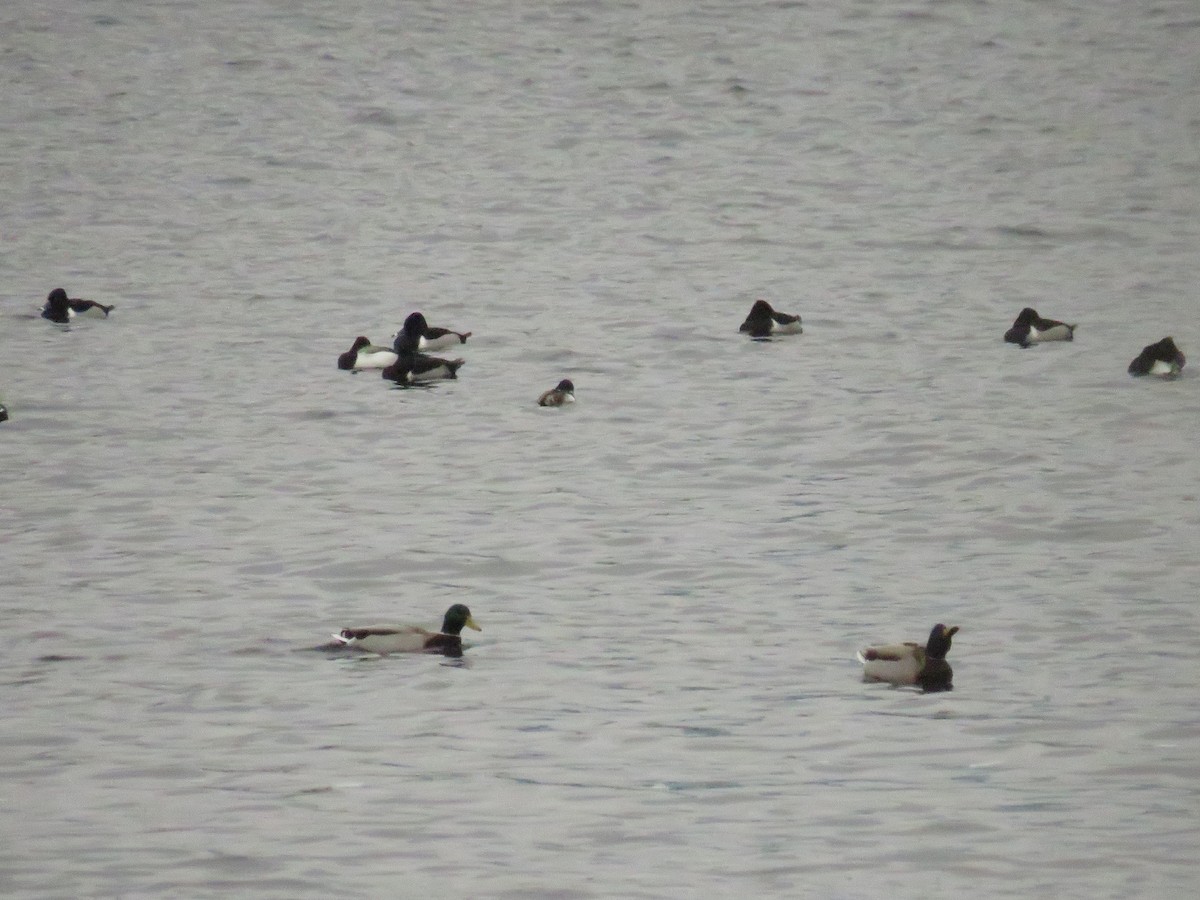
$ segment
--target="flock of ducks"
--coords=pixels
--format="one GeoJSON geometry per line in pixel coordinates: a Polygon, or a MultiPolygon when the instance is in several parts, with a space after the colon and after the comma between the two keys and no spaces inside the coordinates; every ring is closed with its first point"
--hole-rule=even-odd
{"type": "MultiPolygon", "coordinates": [[[[357,372],[366,369],[380,369],[383,378],[405,386],[438,380],[457,378],[457,371],[466,361],[462,358],[450,359],[434,356],[430,352],[465,344],[473,332],[458,332],[451,329],[430,326],[422,313],[418,311],[410,314],[397,334],[390,349],[372,344],[369,338],[360,335],[356,337],[350,349],[338,356],[338,369],[357,372]]],[[[574,402],[574,384],[568,379],[563,379],[556,387],[541,394],[538,400],[539,406],[560,406],[574,402]]]]}
{"type": "MultiPolygon", "coordinates": [[[[429,326],[422,312],[412,312],[389,348],[373,345],[366,336],[357,336],[350,349],[338,357],[339,370],[380,369],[383,378],[407,385],[454,377],[466,360],[437,357],[430,352],[466,344],[471,333],[429,326]]],[[[953,671],[946,658],[959,626],[934,625],[925,644],[910,642],[865,647],[857,653],[865,681],[918,687],[927,692],[952,690],[953,671]]],[[[449,656],[462,656],[462,628],[482,631],[466,605],[456,603],[446,611],[440,631],[432,632],[414,625],[376,625],[344,628],[319,649],[330,651],[353,650],[384,656],[394,653],[437,653],[449,656]]],[[[1004,336],[1004,341],[1025,348],[1043,342],[1072,341],[1077,326],[1040,316],[1033,308],[1024,308],[1004,336]]],[[[800,316],[776,311],[766,300],[757,300],[738,330],[756,340],[804,333],[800,316]]],[[[1178,377],[1187,361],[1170,336],[1146,346],[1127,368],[1133,376],[1178,377]]],[[[58,287],[49,293],[41,317],[63,325],[79,315],[107,318],[114,308],[89,300],[70,298],[65,290],[58,287]]],[[[574,385],[568,378],[538,396],[538,406],[557,407],[575,402],[574,385]]],[[[0,404],[0,422],[8,418],[8,411],[0,404]]]]}

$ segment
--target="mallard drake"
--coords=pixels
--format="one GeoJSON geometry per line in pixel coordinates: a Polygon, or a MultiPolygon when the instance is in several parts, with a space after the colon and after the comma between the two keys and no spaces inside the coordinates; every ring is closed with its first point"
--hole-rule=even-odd
{"type": "Polygon", "coordinates": [[[748,334],[753,338],[763,338],[775,335],[803,333],[800,316],[775,311],[767,301],[760,299],[754,303],[747,317],[740,327],[739,332],[748,334]]]}
{"type": "Polygon", "coordinates": [[[398,353],[406,350],[427,351],[441,350],[466,343],[472,332],[461,333],[445,328],[429,326],[422,313],[414,312],[408,316],[401,330],[394,337],[394,348],[398,353]]]}
{"type": "Polygon", "coordinates": [[[880,681],[898,685],[918,685],[927,691],[950,690],[952,686],[952,670],[945,657],[951,646],[951,639],[960,629],[956,626],[948,628],[940,623],[934,626],[924,647],[914,642],[890,645],[866,647],[857,654],[858,660],[863,663],[863,676],[865,681],[880,681]]]}
{"type": "Polygon", "coordinates": [[[445,614],[440,632],[431,632],[418,626],[406,625],[379,625],[345,628],[333,636],[335,647],[343,646],[383,655],[410,652],[432,652],[459,657],[462,653],[461,630],[465,627],[481,632],[480,627],[474,620],[467,606],[454,603],[445,614]]]}
{"type": "Polygon", "coordinates": [[[1166,337],[1155,343],[1147,345],[1128,367],[1128,373],[1135,376],[1154,375],[1164,377],[1174,377],[1179,375],[1186,362],[1186,358],[1176,345],[1171,337],[1166,337]]]}
{"type": "Polygon", "coordinates": [[[398,355],[391,349],[371,344],[370,340],[364,336],[358,336],[353,343],[351,349],[338,357],[338,368],[342,370],[352,370],[372,368],[384,368],[396,362],[398,355]]]}
{"type": "Polygon", "coordinates": [[[111,305],[107,306],[91,300],[69,298],[65,289],[57,288],[50,292],[41,312],[42,317],[59,324],[64,324],[77,316],[87,316],[106,317],[115,307],[111,305]]]}
{"type": "Polygon", "coordinates": [[[543,407],[556,406],[561,406],[575,402],[574,385],[570,379],[562,379],[555,388],[542,393],[538,399],[538,405],[543,407]]]}
{"type": "Polygon", "coordinates": [[[1035,343],[1054,341],[1073,341],[1073,333],[1077,326],[1041,317],[1033,308],[1024,308],[1019,314],[1013,325],[1004,335],[1004,342],[1017,344],[1024,349],[1035,343]]]}

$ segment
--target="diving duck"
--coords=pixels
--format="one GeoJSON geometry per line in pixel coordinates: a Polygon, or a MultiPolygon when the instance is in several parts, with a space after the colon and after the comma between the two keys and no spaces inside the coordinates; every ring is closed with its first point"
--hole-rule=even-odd
{"type": "Polygon", "coordinates": [[[64,324],[77,316],[85,316],[106,317],[115,307],[110,305],[106,306],[95,301],[75,298],[69,298],[65,289],[57,288],[50,292],[41,312],[41,316],[55,323],[64,324]]]}
{"type": "Polygon", "coordinates": [[[759,299],[753,305],[747,317],[740,327],[739,332],[748,334],[753,338],[765,338],[773,335],[794,334],[803,334],[800,316],[775,311],[767,301],[759,299]]]}
{"type": "Polygon", "coordinates": [[[461,333],[445,328],[429,326],[422,313],[414,312],[408,316],[400,332],[394,336],[394,349],[398,352],[407,349],[421,351],[441,350],[466,343],[472,332],[461,333]]]}
{"type": "Polygon", "coordinates": [[[1054,341],[1073,341],[1073,333],[1077,326],[1050,319],[1042,318],[1033,308],[1024,308],[1019,314],[1013,325],[1004,335],[1004,342],[1017,344],[1023,348],[1027,348],[1035,343],[1054,341]]]}
{"type": "Polygon", "coordinates": [[[555,407],[570,404],[575,402],[573,381],[567,379],[562,379],[555,388],[545,391],[538,399],[538,405],[545,407],[555,407]]]}
{"type": "Polygon", "coordinates": [[[860,651],[856,656],[863,665],[863,679],[872,682],[881,681],[896,685],[916,685],[930,692],[952,689],[952,670],[945,658],[951,646],[951,639],[960,629],[956,626],[948,628],[940,623],[934,626],[924,647],[914,642],[868,647],[860,651]]]}
{"type": "Polygon", "coordinates": [[[338,356],[338,369],[343,370],[352,370],[376,368],[384,368],[396,362],[398,354],[387,348],[371,344],[370,340],[364,336],[358,336],[354,341],[350,350],[338,356]]]}
{"type": "Polygon", "coordinates": [[[462,656],[461,630],[465,627],[481,632],[480,627],[474,620],[467,606],[455,603],[446,611],[440,632],[431,632],[417,626],[407,625],[380,625],[345,628],[333,636],[331,648],[336,649],[343,647],[357,649],[385,656],[392,653],[430,652],[453,656],[462,656]]]}
{"type": "Polygon", "coordinates": [[[1163,377],[1174,377],[1179,375],[1186,362],[1186,358],[1173,341],[1173,338],[1168,336],[1153,344],[1147,345],[1128,367],[1129,374],[1136,376],[1153,375],[1163,377]]]}

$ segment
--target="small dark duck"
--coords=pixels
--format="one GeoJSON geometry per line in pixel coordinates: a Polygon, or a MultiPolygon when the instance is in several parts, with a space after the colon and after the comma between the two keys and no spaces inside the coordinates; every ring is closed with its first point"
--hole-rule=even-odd
{"type": "Polygon", "coordinates": [[[543,392],[538,399],[538,405],[544,407],[558,407],[576,402],[575,401],[573,381],[566,379],[562,379],[555,388],[543,392]]]}
{"type": "Polygon", "coordinates": [[[1174,342],[1172,337],[1168,336],[1153,344],[1147,345],[1128,367],[1129,374],[1136,376],[1152,375],[1167,378],[1178,377],[1186,363],[1186,358],[1174,342]]]}
{"type": "Polygon", "coordinates": [[[914,642],[868,647],[860,651],[856,656],[862,664],[864,681],[889,683],[893,685],[916,685],[929,692],[952,689],[952,670],[945,658],[951,646],[951,639],[960,629],[956,626],[948,628],[940,623],[934,626],[924,647],[914,642]]]}
{"type": "Polygon", "coordinates": [[[480,626],[474,620],[468,607],[462,604],[454,604],[446,611],[440,632],[431,632],[415,625],[380,625],[345,628],[335,635],[329,649],[351,648],[384,656],[394,653],[411,653],[424,652],[439,653],[449,656],[462,656],[461,631],[465,627],[481,632],[480,626]]]}
{"type": "Polygon", "coordinates": [[[1026,307],[1020,312],[1013,325],[1004,335],[1004,342],[1016,344],[1026,349],[1033,344],[1052,341],[1073,341],[1073,333],[1077,326],[1050,319],[1042,318],[1034,309],[1026,307]]]}
{"type": "Polygon", "coordinates": [[[775,311],[767,301],[759,299],[753,305],[747,317],[740,327],[739,332],[748,334],[753,338],[766,338],[774,335],[795,334],[803,333],[800,316],[775,311]]]}

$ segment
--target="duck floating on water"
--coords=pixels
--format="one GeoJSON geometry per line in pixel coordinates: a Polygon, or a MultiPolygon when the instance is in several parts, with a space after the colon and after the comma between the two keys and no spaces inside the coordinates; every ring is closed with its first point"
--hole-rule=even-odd
{"type": "Polygon", "coordinates": [[[1052,341],[1072,341],[1074,331],[1078,325],[1070,325],[1059,321],[1041,317],[1034,309],[1026,307],[1020,312],[1013,325],[1004,335],[1004,342],[1016,344],[1026,349],[1033,344],[1052,341]]]}
{"type": "Polygon", "coordinates": [[[356,649],[384,656],[394,653],[432,652],[450,656],[462,656],[461,631],[465,627],[478,631],[482,630],[473,618],[469,608],[463,604],[454,604],[446,611],[440,632],[432,632],[414,625],[379,625],[345,628],[333,636],[333,642],[327,649],[356,649]]]}
{"type": "Polygon", "coordinates": [[[390,349],[372,344],[366,336],[358,336],[353,343],[351,349],[338,357],[338,369],[343,370],[356,370],[363,369],[384,368],[396,362],[398,354],[390,349]]]}
{"type": "Polygon", "coordinates": [[[538,405],[545,407],[557,407],[575,402],[573,382],[569,379],[562,379],[555,388],[545,391],[538,399],[538,405]]]}
{"type": "Polygon", "coordinates": [[[940,623],[934,626],[924,647],[914,642],[866,647],[856,655],[863,666],[864,681],[889,683],[893,685],[917,685],[929,692],[952,689],[953,672],[945,658],[951,646],[951,639],[960,629],[956,626],[948,628],[940,623]]]}
{"type": "Polygon", "coordinates": [[[395,335],[393,347],[398,353],[405,350],[428,351],[442,350],[466,343],[472,332],[461,333],[445,328],[429,326],[422,313],[414,312],[407,317],[401,331],[395,335]]]}
{"type": "Polygon", "coordinates": [[[59,324],[64,324],[77,316],[107,317],[116,306],[101,304],[95,301],[76,298],[69,298],[65,288],[56,288],[50,292],[41,312],[42,317],[59,324]]]}
{"type": "Polygon", "coordinates": [[[1146,346],[1127,368],[1130,375],[1137,376],[1151,375],[1167,378],[1179,376],[1186,363],[1186,358],[1169,335],[1155,343],[1146,346]]]}
{"type": "Polygon", "coordinates": [[[753,305],[747,317],[740,327],[739,332],[748,334],[753,338],[766,338],[774,335],[795,334],[803,333],[800,316],[777,312],[767,301],[759,299],[753,305]]]}

